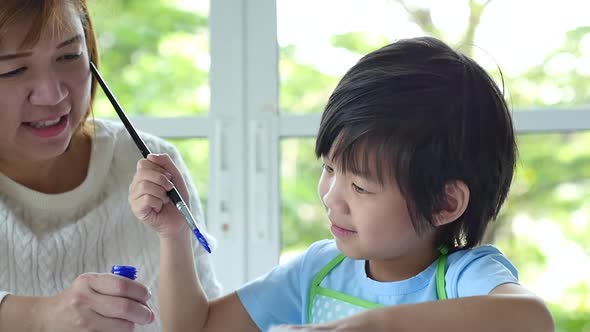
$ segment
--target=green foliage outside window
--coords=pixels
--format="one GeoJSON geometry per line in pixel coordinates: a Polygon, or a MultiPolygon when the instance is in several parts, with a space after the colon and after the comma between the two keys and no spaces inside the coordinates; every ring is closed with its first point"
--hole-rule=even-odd
{"type": "MultiPolygon", "coordinates": [[[[193,115],[206,113],[209,105],[208,83],[208,67],[198,64],[199,57],[205,57],[209,54],[207,17],[193,11],[188,11],[177,8],[174,1],[154,0],[103,0],[89,2],[101,53],[100,64],[101,73],[126,111],[131,115],[164,116],[193,115]]],[[[97,116],[116,116],[105,98],[100,93],[96,109],[97,116]]]]}

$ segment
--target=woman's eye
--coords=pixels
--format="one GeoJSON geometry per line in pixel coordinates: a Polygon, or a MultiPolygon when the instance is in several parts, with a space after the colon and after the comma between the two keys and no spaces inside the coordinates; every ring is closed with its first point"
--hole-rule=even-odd
{"type": "Polygon", "coordinates": [[[79,54],[68,54],[61,56],[58,60],[74,61],[80,59],[82,55],[82,53],[77,53],[79,54]]]}
{"type": "Polygon", "coordinates": [[[364,189],[353,183],[352,184],[353,188],[356,192],[362,194],[367,193],[369,192],[364,189]]]}
{"type": "Polygon", "coordinates": [[[331,173],[333,172],[333,168],[332,168],[329,166],[325,164],[322,165],[322,166],[326,172],[331,173]]]}
{"type": "Polygon", "coordinates": [[[16,76],[20,74],[26,70],[26,67],[22,67],[15,70],[8,72],[0,74],[0,78],[7,78],[16,76]]]}

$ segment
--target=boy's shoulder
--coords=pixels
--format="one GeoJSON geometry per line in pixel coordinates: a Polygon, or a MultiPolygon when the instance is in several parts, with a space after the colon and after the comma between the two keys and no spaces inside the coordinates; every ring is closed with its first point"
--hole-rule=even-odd
{"type": "Polygon", "coordinates": [[[496,247],[489,244],[485,244],[474,248],[464,249],[458,250],[449,254],[448,259],[448,265],[457,265],[466,266],[473,263],[478,260],[489,258],[487,259],[499,260],[509,262],[508,258],[496,247]]]}
{"type": "Polygon", "coordinates": [[[335,240],[331,239],[324,239],[315,242],[310,245],[306,251],[306,255],[327,256],[331,256],[332,258],[341,253],[339,249],[338,249],[336,245],[335,240]]]}
{"type": "Polygon", "coordinates": [[[446,278],[447,284],[447,289],[452,297],[459,297],[481,295],[486,295],[494,288],[503,283],[518,283],[518,272],[516,268],[508,258],[497,247],[490,245],[482,245],[474,248],[459,250],[448,255],[446,278]]]}
{"type": "Polygon", "coordinates": [[[341,253],[333,239],[325,239],[312,243],[301,257],[301,264],[302,272],[309,276],[313,276],[327,264],[341,253]]]}

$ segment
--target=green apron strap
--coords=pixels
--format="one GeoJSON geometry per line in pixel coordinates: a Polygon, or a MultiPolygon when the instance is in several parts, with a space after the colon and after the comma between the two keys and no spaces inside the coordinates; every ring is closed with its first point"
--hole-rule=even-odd
{"type": "Polygon", "coordinates": [[[437,265],[436,274],[435,279],[436,277],[436,288],[437,292],[438,300],[447,300],[445,277],[445,271],[447,259],[448,249],[442,245],[439,249],[441,255],[439,258],[437,265]]]}
{"type": "Polygon", "coordinates": [[[307,322],[311,321],[311,316],[313,304],[314,299],[317,293],[317,289],[324,278],[334,267],[344,260],[346,256],[343,254],[339,254],[320,270],[318,274],[314,278],[311,284],[309,300],[308,307],[307,322]]]}
{"type": "MultiPolygon", "coordinates": [[[[312,310],[315,297],[317,295],[320,284],[327,274],[329,274],[332,269],[343,261],[347,257],[343,254],[340,254],[334,258],[319,271],[314,278],[311,284],[307,312],[307,321],[310,322],[312,317],[312,310]]],[[[445,276],[446,270],[446,264],[448,256],[448,249],[442,245],[439,249],[441,255],[438,260],[435,275],[437,296],[439,301],[447,299],[445,276]]]]}

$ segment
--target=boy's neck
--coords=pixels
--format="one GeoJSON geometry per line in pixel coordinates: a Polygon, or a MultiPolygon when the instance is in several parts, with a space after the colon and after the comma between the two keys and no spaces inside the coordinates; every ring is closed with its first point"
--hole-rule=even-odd
{"type": "Polygon", "coordinates": [[[433,246],[430,248],[424,248],[421,250],[414,250],[411,254],[384,260],[367,260],[365,266],[365,271],[368,277],[376,281],[387,282],[399,281],[408,279],[417,275],[429,266],[440,256],[440,252],[433,246]]]}

